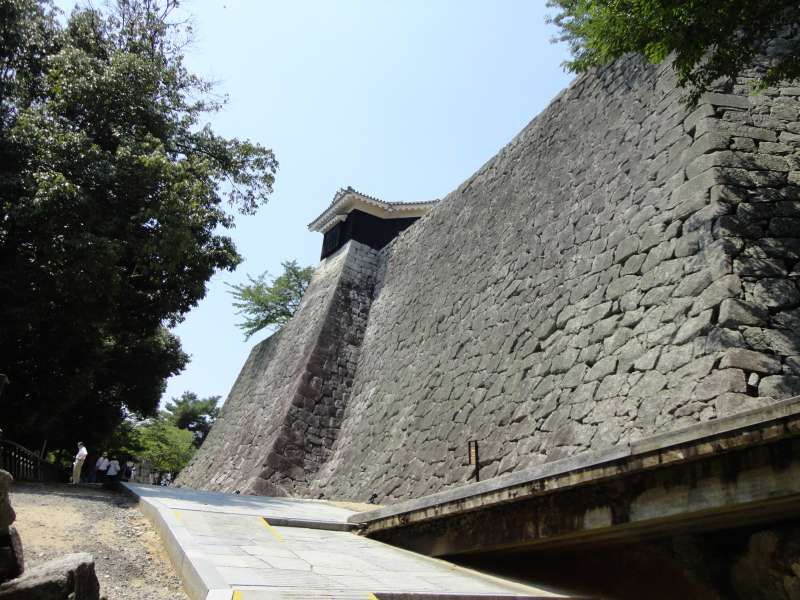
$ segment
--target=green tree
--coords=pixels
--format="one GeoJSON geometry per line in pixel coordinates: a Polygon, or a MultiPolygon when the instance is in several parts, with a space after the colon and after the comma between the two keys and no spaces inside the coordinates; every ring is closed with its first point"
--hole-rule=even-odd
{"type": "Polygon", "coordinates": [[[178,398],[174,398],[165,405],[164,416],[178,428],[188,430],[194,435],[195,444],[198,448],[205,439],[218,415],[220,410],[218,406],[221,396],[216,395],[201,399],[193,392],[186,391],[178,398]]]}
{"type": "Polygon", "coordinates": [[[118,0],[108,9],[78,8],[62,23],[49,0],[0,0],[0,324],[0,367],[12,381],[0,404],[0,425],[9,437],[36,448],[47,438],[49,447],[71,447],[77,438],[92,444],[106,438],[127,412],[154,415],[167,377],[182,370],[189,359],[169,330],[206,294],[206,282],[219,269],[233,270],[241,259],[225,230],[233,226],[235,213],[252,214],[270,195],[277,163],[271,151],[251,142],[222,138],[201,120],[221,107],[210,85],[187,70],[182,59],[187,28],[171,22],[175,0],[118,0]]]}
{"type": "Polygon", "coordinates": [[[255,333],[267,327],[273,327],[277,329],[290,320],[296,311],[309,284],[314,271],[313,267],[300,268],[296,261],[287,261],[282,263],[283,273],[270,281],[268,273],[264,273],[256,279],[248,275],[249,284],[229,285],[234,300],[233,305],[244,319],[238,326],[245,332],[245,339],[249,339],[255,333]]]}
{"type": "Polygon", "coordinates": [[[774,40],[778,56],[773,64],[763,72],[759,85],[764,86],[800,76],[800,4],[795,0],[549,0],[548,5],[560,10],[552,20],[562,31],[561,39],[569,43],[574,58],[565,64],[571,71],[582,72],[592,67],[606,64],[629,52],[641,53],[654,63],[659,63],[671,56],[681,85],[689,88],[688,100],[693,103],[717,79],[735,77],[774,40]]]}
{"type": "Polygon", "coordinates": [[[168,419],[158,417],[147,423],[139,425],[136,429],[138,444],[140,448],[137,458],[148,462],[153,470],[161,472],[170,471],[174,476],[181,471],[188,463],[196,450],[194,442],[194,435],[188,430],[177,427],[168,419]]]}

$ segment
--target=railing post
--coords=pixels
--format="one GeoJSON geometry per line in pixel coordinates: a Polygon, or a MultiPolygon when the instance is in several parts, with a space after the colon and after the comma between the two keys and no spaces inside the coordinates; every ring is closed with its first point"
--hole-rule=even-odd
{"type": "Polygon", "coordinates": [[[15,443],[0,437],[0,468],[8,472],[18,481],[36,481],[43,482],[47,480],[62,481],[62,475],[61,470],[42,459],[39,455],[15,443]]]}

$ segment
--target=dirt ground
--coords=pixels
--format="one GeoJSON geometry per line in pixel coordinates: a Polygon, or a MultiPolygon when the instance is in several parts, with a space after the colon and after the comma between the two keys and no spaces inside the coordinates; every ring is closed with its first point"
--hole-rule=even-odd
{"type": "Polygon", "coordinates": [[[155,531],[138,510],[134,501],[124,495],[95,488],[53,484],[31,484],[15,483],[11,489],[11,502],[17,515],[16,526],[22,538],[26,568],[72,552],[87,552],[93,555],[102,594],[110,600],[188,600],[155,531]]]}

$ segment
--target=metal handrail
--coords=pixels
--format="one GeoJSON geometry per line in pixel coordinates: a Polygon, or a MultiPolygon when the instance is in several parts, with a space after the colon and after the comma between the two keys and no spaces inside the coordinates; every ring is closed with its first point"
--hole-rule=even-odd
{"type": "Polygon", "coordinates": [[[13,476],[15,481],[30,481],[47,482],[64,481],[65,477],[63,469],[42,459],[39,455],[12,441],[0,438],[0,468],[8,472],[13,476]]]}

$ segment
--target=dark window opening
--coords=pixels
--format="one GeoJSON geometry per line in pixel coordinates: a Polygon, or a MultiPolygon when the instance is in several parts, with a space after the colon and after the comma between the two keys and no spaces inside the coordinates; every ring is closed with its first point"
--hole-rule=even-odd
{"type": "Polygon", "coordinates": [[[381,249],[420,217],[412,217],[392,219],[383,219],[359,210],[352,210],[344,221],[337,224],[324,234],[321,258],[322,260],[333,254],[351,240],[357,241],[377,250],[381,249]]]}

